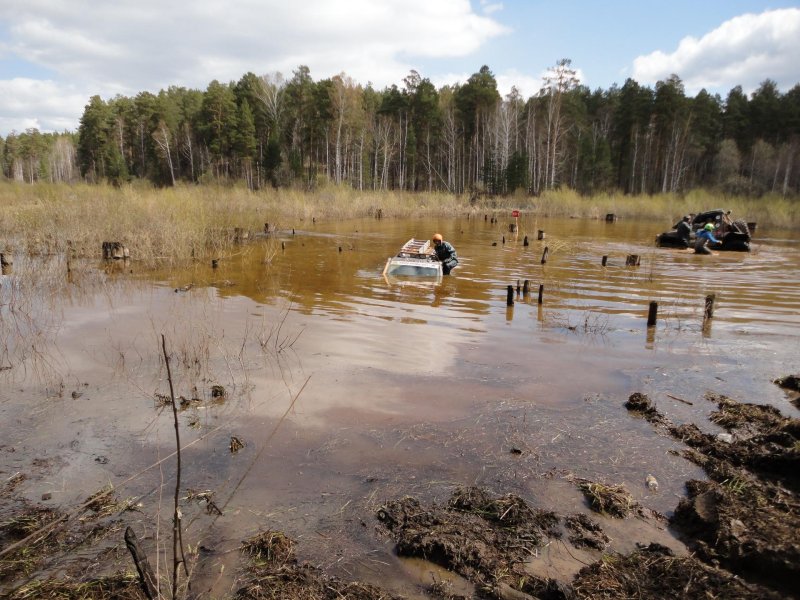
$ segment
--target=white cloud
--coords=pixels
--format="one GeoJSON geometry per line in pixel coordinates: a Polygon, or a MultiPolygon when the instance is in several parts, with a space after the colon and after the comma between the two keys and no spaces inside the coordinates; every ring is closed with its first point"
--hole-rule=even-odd
{"type": "MultiPolygon", "coordinates": [[[[61,88],[59,95],[78,89],[88,90],[77,112],[61,113],[76,126],[84,105],[94,93],[108,98],[118,93],[132,95],[144,90],[155,91],[174,85],[204,89],[211,80],[234,81],[249,71],[259,74],[280,70],[288,76],[303,63],[317,80],[343,71],[361,83],[372,82],[378,87],[402,81],[417,59],[464,56],[476,51],[490,39],[509,31],[490,17],[473,12],[469,0],[307,0],[291,3],[281,0],[187,0],[171,2],[160,0],[115,0],[107,3],[90,0],[4,0],[4,19],[8,36],[3,48],[5,55],[52,73],[51,84],[61,88]]],[[[37,118],[45,130],[51,129],[52,112],[36,98],[28,98],[28,109],[21,114],[10,110],[19,101],[1,94],[0,112],[5,118],[0,134],[8,131],[7,121],[17,119],[17,129],[37,118]]],[[[7,80],[0,83],[12,92],[21,88],[7,80]]],[[[74,107],[74,99],[54,101],[74,107]]]]}
{"type": "Polygon", "coordinates": [[[78,120],[90,96],[86,92],[77,90],[71,86],[65,85],[49,80],[37,80],[26,78],[15,78],[8,80],[0,80],[0,130],[5,135],[12,130],[22,132],[29,128],[36,128],[42,131],[60,131],[76,129],[78,120]]]}
{"type": "Polygon", "coordinates": [[[543,85],[542,76],[534,76],[523,74],[515,70],[509,70],[498,74],[496,77],[498,86],[498,90],[503,98],[511,92],[512,87],[516,87],[523,98],[527,100],[528,98],[537,94],[542,89],[543,85]]]}
{"type": "Polygon", "coordinates": [[[494,3],[487,0],[481,0],[481,7],[484,14],[489,15],[499,11],[503,10],[504,7],[502,3],[494,3]]]}
{"type": "Polygon", "coordinates": [[[685,37],[672,54],[658,51],[634,59],[632,78],[642,83],[653,84],[675,73],[681,78],[689,94],[695,94],[702,88],[724,94],[736,85],[741,85],[745,91],[752,91],[767,78],[775,80],[783,91],[800,81],[800,8],[789,8],[754,14],[745,14],[729,20],[700,38],[685,37]]]}

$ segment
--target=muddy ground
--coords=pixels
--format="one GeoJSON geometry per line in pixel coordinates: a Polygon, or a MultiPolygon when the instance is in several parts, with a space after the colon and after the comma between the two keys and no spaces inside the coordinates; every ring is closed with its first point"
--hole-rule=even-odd
{"type": "MultiPolygon", "coordinates": [[[[786,417],[770,406],[741,403],[709,393],[710,420],[725,431],[709,435],[693,424],[674,425],[644,394],[634,393],[625,404],[632,417],[645,419],[657,430],[686,444],[681,454],[704,469],[709,479],[686,481],[686,492],[669,519],[637,503],[623,486],[587,480],[572,472],[558,475],[574,484],[586,498],[586,512],[564,514],[511,493],[498,495],[477,487],[456,488],[447,502],[426,504],[413,497],[387,498],[374,515],[364,515],[359,527],[371,523],[377,536],[387,539],[399,556],[421,558],[457,574],[470,585],[467,592],[444,580],[432,582],[420,594],[443,599],[490,598],[509,600],[588,598],[800,598],[797,586],[800,576],[800,501],[800,420],[786,417]],[[689,554],[678,554],[659,543],[641,544],[637,550],[623,555],[610,550],[603,524],[610,519],[640,519],[670,526],[687,546],[689,554]],[[591,558],[577,574],[557,578],[538,575],[534,567],[544,549],[558,543],[569,553],[591,558]]],[[[0,580],[0,590],[7,598],[145,598],[121,532],[142,517],[135,504],[116,497],[110,488],[91,494],[81,506],[61,511],[40,506],[16,494],[26,475],[19,472],[3,482],[0,494],[0,580]],[[82,560],[69,562],[69,568],[59,568],[60,561],[78,554],[82,560]],[[87,573],[106,573],[101,577],[87,578],[87,573]]],[[[265,530],[242,543],[234,599],[388,599],[400,597],[369,582],[344,581],[298,559],[293,541],[279,531],[265,530]]],[[[192,590],[181,587],[179,596],[193,597],[192,590]]],[[[657,480],[648,478],[648,485],[657,488],[657,480]]]]}

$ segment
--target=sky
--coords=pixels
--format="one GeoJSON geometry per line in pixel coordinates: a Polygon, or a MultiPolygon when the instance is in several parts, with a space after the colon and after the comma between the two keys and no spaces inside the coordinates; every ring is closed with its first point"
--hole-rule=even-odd
{"type": "Polygon", "coordinates": [[[676,73],[691,96],[703,88],[724,98],[736,84],[749,94],[768,78],[774,80],[783,93],[800,82],[800,1],[765,0],[292,0],[0,0],[0,136],[34,127],[43,132],[76,131],[84,108],[93,95],[108,99],[178,86],[204,90],[213,79],[225,83],[239,80],[247,72],[263,75],[281,72],[288,80],[299,65],[307,65],[314,81],[344,72],[360,84],[370,83],[378,89],[402,82],[412,69],[438,86],[464,82],[485,64],[493,71],[503,96],[515,85],[525,98],[538,92],[548,69],[566,57],[583,84],[593,89],[622,85],[628,77],[650,86],[676,73]]]}

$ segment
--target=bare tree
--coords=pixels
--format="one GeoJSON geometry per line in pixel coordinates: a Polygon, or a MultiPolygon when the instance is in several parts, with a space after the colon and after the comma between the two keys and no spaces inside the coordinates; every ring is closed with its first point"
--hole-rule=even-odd
{"type": "Polygon", "coordinates": [[[559,160],[561,153],[562,140],[565,128],[561,111],[564,94],[579,84],[576,71],[571,68],[571,60],[565,58],[558,61],[555,66],[550,68],[544,78],[544,92],[548,99],[546,117],[546,155],[545,160],[548,184],[549,188],[555,187],[557,170],[559,166],[559,160]]]}
{"type": "Polygon", "coordinates": [[[152,137],[164,157],[165,157],[170,173],[172,184],[174,186],[176,182],[170,146],[170,142],[171,134],[164,120],[160,120],[157,129],[153,132],[152,137]]]}
{"type": "Polygon", "coordinates": [[[259,99],[264,105],[267,114],[270,120],[270,129],[267,133],[267,137],[269,138],[273,129],[277,131],[280,125],[285,102],[284,101],[286,85],[287,83],[280,71],[259,76],[260,87],[256,92],[259,99]]]}

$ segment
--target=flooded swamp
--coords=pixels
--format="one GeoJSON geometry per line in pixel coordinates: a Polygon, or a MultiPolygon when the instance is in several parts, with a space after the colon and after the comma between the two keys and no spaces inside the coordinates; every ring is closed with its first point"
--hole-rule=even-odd
{"type": "MultiPolygon", "coordinates": [[[[502,576],[443,568],[449,563],[397,552],[403,542],[392,527],[418,503],[423,506],[488,506],[483,494],[503,499],[505,516],[519,497],[532,509],[591,515],[607,537],[601,548],[576,549],[554,537],[524,559],[527,575],[563,583],[610,551],[629,554],[654,541],[680,557],[690,552],[667,521],[687,494],[686,481],[707,479],[704,469],[681,454],[686,445],[624,409],[631,393],[645,394],[675,427],[692,424],[713,437],[726,429],[712,419],[708,395],[777,408],[784,417],[798,418],[797,396],[772,382],[800,370],[800,245],[792,231],[757,229],[750,253],[723,252],[710,256],[654,247],[653,239],[664,227],[651,221],[521,218],[514,233],[511,215],[473,218],[305,220],[256,236],[214,259],[175,268],[123,260],[68,260],[64,255],[17,257],[1,278],[0,518],[5,524],[23,507],[76,518],[93,494],[105,489],[115,500],[103,530],[55,547],[42,559],[0,574],[0,592],[9,593],[36,580],[134,570],[123,540],[123,523],[134,527],[160,579],[169,578],[176,439],[163,348],[169,357],[182,449],[180,498],[182,538],[192,559],[192,597],[244,597],[239,555],[243,540],[270,529],[291,538],[295,558],[341,580],[365,582],[406,598],[437,597],[431,586],[447,584],[449,597],[521,597],[495,586],[490,593],[478,585],[502,576]],[[459,267],[442,279],[385,278],[384,264],[409,238],[428,238],[438,231],[458,250],[459,267]],[[616,518],[592,512],[581,481],[624,487],[638,507],[661,518],[616,518]],[[647,327],[649,306],[658,302],[656,326],[647,327]],[[705,318],[706,297],[715,295],[713,318],[705,318]],[[626,267],[626,257],[636,254],[640,264],[626,267]]],[[[0,552],[27,536],[6,534],[0,552]]]]}

